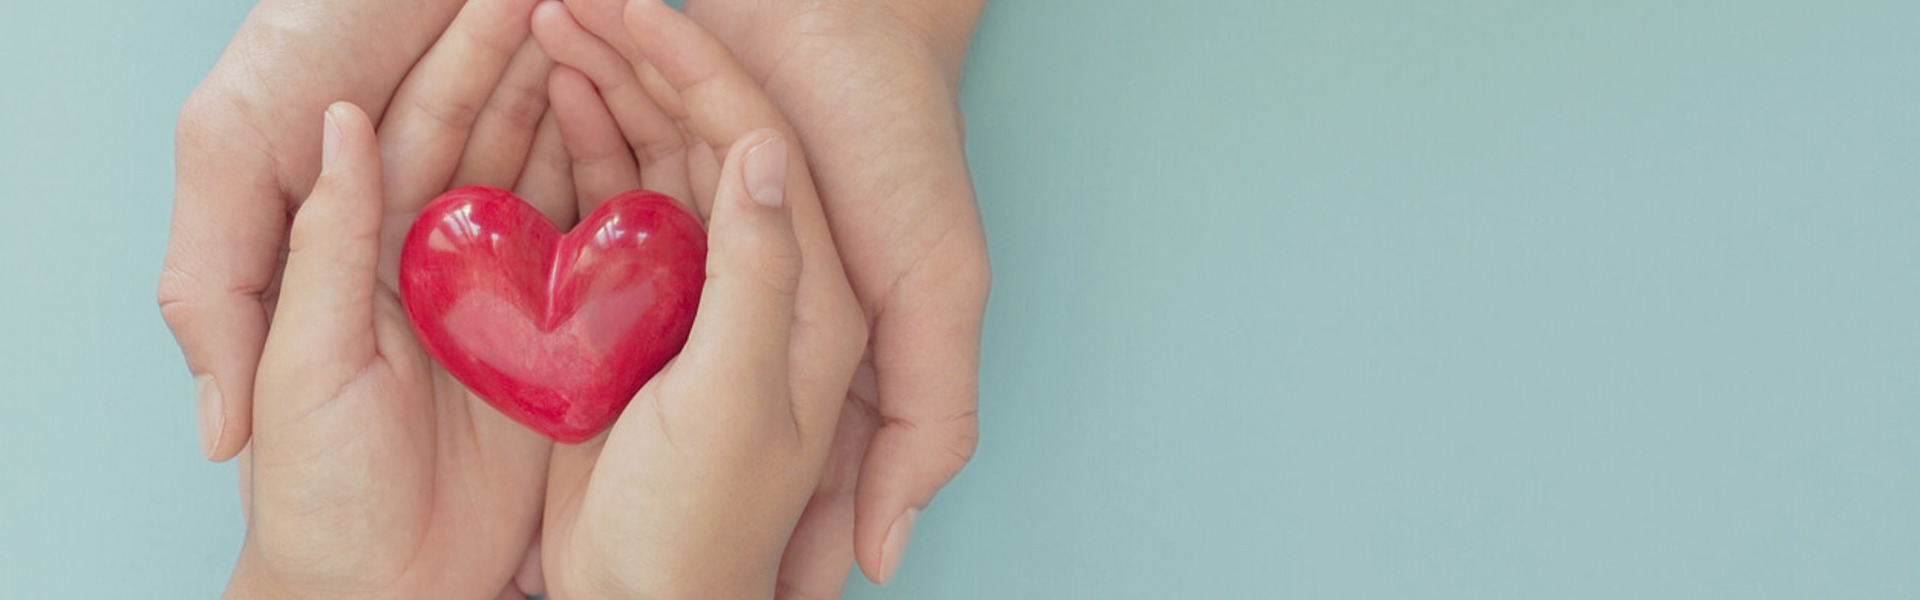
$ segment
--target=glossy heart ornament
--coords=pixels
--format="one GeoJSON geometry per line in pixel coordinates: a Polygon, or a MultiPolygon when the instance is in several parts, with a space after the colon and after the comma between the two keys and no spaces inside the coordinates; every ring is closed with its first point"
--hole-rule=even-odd
{"type": "Polygon", "coordinates": [[[403,245],[399,277],[402,298],[415,331],[426,351],[460,382],[507,416],[559,442],[584,442],[610,425],[639,389],[683,347],[689,334],[704,280],[706,241],[702,225],[669,197],[646,191],[628,192],[608,200],[564,235],[541,213],[510,192],[485,186],[452,190],[431,202],[418,216],[403,245]]]}

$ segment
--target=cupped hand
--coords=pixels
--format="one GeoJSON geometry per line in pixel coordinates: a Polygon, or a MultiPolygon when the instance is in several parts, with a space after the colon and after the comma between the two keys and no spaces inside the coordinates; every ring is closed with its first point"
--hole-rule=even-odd
{"type": "Polygon", "coordinates": [[[656,1],[631,2],[615,16],[634,55],[624,56],[583,28],[566,7],[551,2],[536,9],[534,27],[541,44],[558,62],[549,90],[574,169],[581,212],[623,190],[644,186],[684,199],[710,225],[707,276],[693,330],[683,352],[644,387],[606,435],[578,446],[556,446],[551,464],[542,544],[546,587],[556,598],[763,598],[773,595],[782,552],[819,477],[850,380],[866,342],[864,321],[839,263],[804,157],[783,117],[720,43],[687,18],[656,1]]]}
{"type": "Polygon", "coordinates": [[[240,357],[252,350],[246,370],[219,376],[219,389],[247,389],[247,404],[228,403],[224,426],[215,427],[214,457],[253,440],[241,463],[242,494],[250,528],[234,588],[301,591],[300,597],[518,597],[510,579],[519,571],[537,532],[549,442],[490,409],[424,356],[411,334],[394,292],[400,242],[419,208],[446,187],[474,184],[513,188],[563,227],[572,224],[572,178],[557,124],[548,114],[545,84],[552,63],[529,37],[533,0],[471,0],[395,86],[376,135],[370,119],[358,108],[334,107],[326,127],[316,127],[312,115],[298,121],[312,132],[314,151],[287,150],[327,165],[310,189],[288,190],[298,198],[289,209],[279,197],[189,195],[227,174],[206,161],[220,153],[185,145],[206,143],[194,123],[182,122],[181,189],[168,273],[162,284],[163,307],[189,357],[240,357]],[[225,310],[257,310],[273,324],[252,347],[215,334],[232,333],[204,301],[234,290],[191,288],[196,273],[230,275],[247,269],[179,270],[176,263],[229,268],[252,257],[218,254],[199,244],[212,229],[277,245],[285,233],[286,251],[272,250],[258,297],[225,310]],[[240,225],[205,222],[210,197],[240,210],[269,204],[283,221],[249,230],[240,225]],[[296,209],[289,235],[284,213],[296,209]]]}
{"type": "Polygon", "coordinates": [[[957,97],[962,59],[983,0],[825,0],[806,2],[688,0],[692,17],[721,33],[792,119],[815,162],[815,173],[852,283],[872,324],[872,344],[840,424],[836,449],[783,571],[785,591],[797,598],[838,597],[853,555],[873,582],[886,583],[898,569],[918,514],[971,458],[977,445],[978,355],[990,277],[985,239],[964,150],[964,128],[957,97]]]}
{"type": "Polygon", "coordinates": [[[343,102],[327,111],[322,174],[294,219],[279,297],[260,362],[249,461],[249,529],[227,596],[235,598],[520,598],[512,581],[537,530],[549,443],[484,405],[432,362],[415,340],[397,295],[377,274],[391,252],[382,248],[383,187],[402,177],[382,177],[381,156],[372,122],[355,106],[343,102]]]}
{"type": "MultiPolygon", "coordinates": [[[[972,456],[977,443],[977,373],[981,328],[990,279],[985,240],[964,153],[963,124],[957,98],[962,60],[984,0],[686,0],[686,13],[728,44],[792,122],[808,154],[842,259],[872,328],[872,345],[841,419],[832,458],[789,550],[782,577],[783,593],[806,598],[837,598],[855,555],[870,578],[884,584],[897,569],[917,515],[972,456]]],[[[635,42],[618,37],[618,11],[629,0],[566,0],[580,21],[628,56],[635,56],[635,42]]]]}
{"type": "Polygon", "coordinates": [[[320,166],[321,132],[313,120],[332,101],[345,100],[370,108],[377,119],[411,67],[445,30],[464,0],[432,0],[416,3],[358,0],[327,3],[264,0],[257,5],[208,76],[189,97],[179,116],[176,145],[178,176],[169,248],[158,291],[161,312],[181,347],[195,382],[202,452],[211,460],[228,460],[246,446],[250,433],[253,384],[285,248],[291,213],[311,189],[320,166]]]}
{"type": "MultiPolygon", "coordinates": [[[[348,101],[366,108],[376,122],[389,123],[396,114],[440,134],[387,136],[383,140],[424,146],[389,149],[397,174],[422,182],[450,176],[456,181],[512,181],[519,176],[531,122],[544,112],[543,58],[520,48],[532,0],[327,1],[263,0],[252,12],[214,68],[186,102],[178,122],[176,198],[167,255],[158,294],[161,313],[181,346],[196,386],[202,452],[211,460],[224,461],[238,454],[250,441],[254,378],[278,291],[292,215],[311,191],[320,167],[321,132],[313,120],[332,101],[348,101]],[[430,84],[419,75],[426,64],[447,65],[430,84]],[[415,92],[400,89],[410,73],[416,74],[415,92]],[[459,173],[442,173],[459,160],[459,173]]],[[[412,183],[401,188],[395,201],[414,202],[429,183],[412,183]]]]}

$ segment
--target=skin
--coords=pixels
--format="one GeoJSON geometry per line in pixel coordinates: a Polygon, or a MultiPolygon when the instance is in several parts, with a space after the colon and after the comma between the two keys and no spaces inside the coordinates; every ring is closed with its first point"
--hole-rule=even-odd
{"type": "Polygon", "coordinates": [[[686,351],[644,387],[605,439],[554,450],[541,551],[547,591],[561,598],[768,598],[774,595],[781,555],[824,465],[850,380],[866,344],[864,319],[845,277],[801,149],[787,143],[793,129],[721,43],[683,15],[657,2],[633,2],[621,14],[624,38],[634,42],[640,61],[627,61],[578,24],[566,7],[552,2],[535,11],[534,27],[539,40],[565,67],[556,68],[549,89],[579,185],[582,210],[606,196],[637,186],[684,192],[697,213],[711,218],[709,282],[686,351]],[[759,182],[791,209],[790,240],[739,236],[732,219],[778,217],[744,198],[759,182]],[[729,309],[728,302],[759,305],[749,310],[729,309]]]}
{"type": "MultiPolygon", "coordinates": [[[[711,248],[699,315],[686,350],[642,391],[609,433],[589,443],[554,451],[545,557],[556,598],[764,598],[772,595],[780,551],[812,488],[850,372],[866,343],[851,293],[838,268],[798,152],[789,150],[780,130],[738,128],[779,121],[746,115],[698,117],[701,129],[733,138],[705,208],[711,248]]],[[[294,222],[281,299],[262,360],[255,441],[255,517],[226,598],[522,598],[523,591],[508,581],[512,565],[475,556],[514,546],[491,535],[518,522],[483,510],[502,490],[498,463],[457,459],[501,442],[460,437],[467,430],[525,433],[496,415],[490,423],[473,421],[472,402],[433,393],[443,382],[411,336],[398,301],[378,280],[383,180],[373,127],[358,109],[342,102],[328,112],[328,161],[319,183],[294,222]],[[438,409],[428,428],[452,439],[426,452],[436,472],[415,473],[407,446],[421,436],[405,426],[438,409]],[[436,487],[426,498],[432,517],[424,525],[406,510],[418,494],[408,480],[436,487]]],[[[669,67],[677,82],[698,72],[669,67]]]]}
{"type": "MultiPolygon", "coordinates": [[[[782,566],[781,590],[787,598],[837,598],[855,556],[870,579],[883,584],[897,571],[917,514],[971,458],[977,445],[977,371],[980,334],[990,278],[984,237],[965,160],[957,92],[962,61],[985,0],[687,0],[686,13],[726,43],[792,122],[809,155],[839,250],[874,335],[840,421],[835,447],[782,566]]],[[[636,43],[617,31],[623,0],[566,0],[579,22],[630,61],[642,62],[636,43]]],[[[617,106],[625,91],[616,86],[607,100],[617,106]]]]}
{"type": "Polygon", "coordinates": [[[331,108],[314,156],[330,155],[310,192],[301,197],[275,287],[260,300],[272,323],[249,391],[258,395],[245,420],[252,444],[242,460],[242,493],[250,528],[229,592],[232,597],[518,597],[513,578],[537,532],[550,443],[487,407],[421,352],[394,292],[399,240],[433,188],[478,183],[516,189],[551,217],[570,218],[573,191],[557,123],[546,118],[544,83],[552,64],[530,39],[531,0],[473,0],[398,84],[376,135],[368,115],[347,103],[331,108]]]}
{"type": "Polygon", "coordinates": [[[328,110],[326,144],[332,157],[294,222],[281,290],[257,377],[250,471],[249,530],[226,598],[296,598],[515,597],[511,579],[536,529],[548,442],[489,409],[430,361],[414,338],[396,293],[376,275],[389,254],[382,246],[383,181],[373,126],[362,111],[345,102],[328,110]]]}
{"type": "MultiPolygon", "coordinates": [[[[567,598],[761,598],[773,596],[782,551],[815,485],[852,373],[866,344],[864,322],[833,247],[802,151],[785,143],[791,128],[717,42],[680,14],[657,4],[635,4],[626,17],[659,79],[644,112],[680,140],[648,139],[646,147],[679,147],[679,160],[719,164],[709,180],[693,180],[673,169],[638,170],[645,160],[631,150],[593,161],[593,147],[627,147],[608,107],[578,72],[562,68],[551,76],[559,126],[565,145],[617,177],[596,177],[585,168],[574,201],[544,206],[567,219],[627,185],[616,176],[632,176],[697,190],[694,205],[709,224],[708,278],[686,350],[644,387],[608,433],[585,444],[552,448],[542,556],[550,593],[567,598]]],[[[518,598],[525,591],[509,579],[524,538],[524,511],[539,504],[512,490],[546,473],[519,444],[544,443],[484,407],[433,365],[413,339],[397,297],[377,273],[392,256],[382,239],[395,178],[382,176],[383,156],[371,124],[360,110],[343,102],[328,111],[324,172],[294,221],[282,292],[261,362],[252,464],[253,518],[228,598],[518,598]]],[[[550,199],[556,189],[522,189],[550,199]]]]}
{"type": "Polygon", "coordinates": [[[366,108],[375,121],[381,119],[408,71],[449,26],[463,1],[311,3],[292,0],[263,0],[252,12],[210,74],[189,97],[181,112],[176,137],[177,182],[172,231],[158,292],[161,313],[179,342],[196,383],[202,452],[217,462],[233,458],[250,440],[253,385],[286,247],[291,214],[311,191],[319,169],[322,131],[313,120],[331,101],[344,100],[366,108]]]}
{"type": "Polygon", "coordinates": [[[692,0],[687,5],[695,19],[720,32],[799,127],[799,135],[826,168],[815,168],[848,271],[873,327],[872,347],[840,424],[841,437],[783,571],[784,587],[793,598],[837,598],[847,573],[847,511],[853,510],[853,552],[872,581],[886,584],[899,568],[917,514],[972,457],[977,444],[977,370],[982,323],[990,280],[985,239],[966,162],[958,90],[962,60],[984,1],[785,3],[692,0]]]}
{"type": "MultiPolygon", "coordinates": [[[[780,590],[787,597],[836,597],[855,554],[870,577],[884,583],[899,566],[915,516],[971,456],[977,440],[977,354],[989,275],[984,242],[962,151],[962,125],[955,98],[962,61],[981,0],[689,0],[687,12],[739,55],[747,73],[793,121],[799,149],[809,156],[836,245],[873,338],[839,419],[830,453],[781,563],[780,590]]],[[[239,454],[252,436],[253,384],[281,280],[290,216],[309,195],[319,167],[319,130],[310,120],[331,99],[345,99],[364,107],[385,133],[388,109],[410,105],[395,98],[401,82],[462,9],[460,0],[410,2],[262,0],[214,70],[182,109],[178,140],[179,175],[173,231],[159,292],[162,313],[183,349],[199,395],[203,451],[215,461],[239,454]]],[[[480,101],[469,90],[419,112],[448,129],[471,129],[460,149],[444,150],[457,135],[399,133],[380,136],[390,172],[441,171],[458,150],[447,185],[479,183],[518,171],[520,141],[555,127],[551,117],[535,129],[544,99],[527,77],[494,77],[496,93],[480,101]],[[438,154],[398,143],[444,148],[438,154]]],[[[567,4],[601,35],[629,60],[638,52],[619,29],[622,0],[573,0],[567,4]]],[[[471,36],[477,61],[439,61],[506,65],[510,73],[538,71],[500,36],[471,36]]],[[[410,217],[404,205],[430,197],[430,183],[386,183],[393,222],[410,217]]],[[[718,172],[716,160],[686,162],[689,184],[707,180],[696,169],[718,172]]],[[[430,89],[471,90],[473,77],[446,76],[430,89]]],[[[529,163],[565,164],[564,152],[534,152],[529,163]]],[[[533,146],[558,147],[557,135],[541,133],[533,146]]]]}

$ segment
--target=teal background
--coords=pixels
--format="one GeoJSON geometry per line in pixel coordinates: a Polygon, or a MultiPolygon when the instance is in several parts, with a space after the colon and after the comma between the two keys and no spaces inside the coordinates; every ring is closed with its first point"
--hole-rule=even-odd
{"type": "MultiPolygon", "coordinates": [[[[983,363],[982,446],[976,460],[924,515],[901,575],[886,590],[855,584],[850,598],[1920,598],[1920,155],[1920,3],[1897,1],[1214,1],[1000,0],[985,15],[966,77],[971,153],[997,270],[983,363]]],[[[151,300],[167,234],[173,115],[251,6],[242,0],[71,1],[0,4],[0,440],[0,584],[9,598],[212,598],[222,586],[242,536],[232,468],[198,458],[189,379],[151,300]]]]}

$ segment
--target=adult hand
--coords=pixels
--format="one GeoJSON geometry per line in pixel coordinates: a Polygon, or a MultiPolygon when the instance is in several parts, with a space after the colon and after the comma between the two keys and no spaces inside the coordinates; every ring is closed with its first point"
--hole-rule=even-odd
{"type": "MultiPolygon", "coordinates": [[[[292,6],[263,5],[184,113],[180,129],[180,190],[168,268],[161,285],[162,310],[186,351],[203,394],[202,420],[210,458],[223,459],[247,444],[255,425],[276,426],[269,407],[255,415],[251,399],[262,342],[246,320],[272,318],[280,302],[281,270],[293,254],[285,245],[288,213],[306,205],[313,175],[299,161],[321,162],[320,132],[313,115],[287,116],[279,105],[260,105],[265,112],[228,115],[207,112],[208,102],[309,104],[318,101],[275,86],[325,95],[309,85],[319,78],[296,56],[284,56],[279,71],[254,71],[278,55],[261,52],[259,27],[301,40],[282,20],[299,24],[360,22],[378,32],[395,18],[353,3],[333,3],[339,13],[306,14],[292,6]],[[220,71],[241,64],[250,86],[235,92],[220,71]],[[252,136],[273,127],[283,138],[215,136],[234,122],[252,136]],[[233,287],[236,277],[259,282],[247,290],[233,287]],[[263,187],[234,184],[250,177],[271,183],[263,187]]],[[[401,319],[402,342],[381,337],[377,358],[349,355],[340,360],[368,365],[353,381],[368,380],[376,370],[410,382],[427,381],[431,397],[394,400],[386,413],[352,412],[376,432],[399,427],[405,436],[342,442],[326,452],[294,443],[293,455],[312,457],[312,464],[355,464],[360,475],[407,471],[417,477],[383,482],[383,490],[319,515],[385,515],[389,539],[358,541],[368,548],[355,550],[350,529],[330,536],[341,560],[274,566],[287,547],[266,532],[300,530],[300,518],[289,524],[268,490],[300,490],[303,476],[289,476],[287,441],[326,428],[280,424],[306,433],[258,444],[241,459],[242,506],[250,524],[250,560],[297,581],[316,572],[344,574],[351,589],[372,589],[391,583],[431,581],[429,574],[401,577],[389,570],[396,548],[417,550],[412,568],[433,569],[432,559],[462,556],[462,572],[482,574],[454,586],[490,581],[504,560],[510,576],[533,540],[548,444],[499,416],[434,367],[425,378],[410,370],[427,364],[388,359],[418,352],[401,319]],[[473,532],[476,540],[449,541],[450,529],[473,532]]],[[[357,176],[371,182],[376,209],[379,288],[367,298],[384,312],[393,292],[400,243],[416,212],[439,190],[469,184],[514,188],[562,227],[572,225],[572,180],[556,121],[547,114],[546,82],[551,62],[528,37],[533,0],[471,0],[399,68],[405,79],[387,84],[378,101],[390,108],[380,120],[375,170],[357,176]]],[[[339,47],[313,46],[314,55],[367,61],[396,39],[354,41],[339,47]]],[[[366,185],[356,178],[333,186],[363,194],[366,185]]],[[[326,544],[295,542],[296,548],[325,549],[326,544]]],[[[373,319],[401,318],[379,311],[373,319]]],[[[324,399],[322,406],[348,404],[324,399]]]]}
{"type": "Polygon", "coordinates": [[[885,584],[897,571],[918,513],[971,458],[977,443],[978,353],[990,278],[986,245],[964,152],[964,126],[957,99],[962,61],[984,0],[820,0],[811,2],[688,0],[688,12],[724,37],[792,119],[814,162],[823,198],[851,279],[873,326],[872,348],[840,425],[841,440],[789,555],[782,587],[797,598],[838,597],[853,555],[871,580],[885,584]]]}
{"type": "Polygon", "coordinates": [[[626,59],[582,27],[565,7],[550,2],[535,10],[534,29],[543,47],[559,62],[549,87],[574,170],[582,213],[612,195],[636,187],[654,188],[684,200],[709,222],[710,249],[702,301],[686,348],[646,385],[604,438],[553,449],[542,544],[546,587],[560,598],[763,598],[773,594],[782,553],[821,471],[850,380],[866,343],[864,321],[840,265],[802,154],[779,112],[719,43],[686,17],[653,0],[630,3],[616,16],[636,58],[626,59]]]}
{"type": "MultiPolygon", "coordinates": [[[[784,593],[805,598],[837,597],[855,555],[870,578],[884,584],[896,571],[917,515],[972,456],[977,442],[977,370],[981,327],[990,279],[985,242],[963,148],[963,124],[957,101],[961,64],[984,0],[686,0],[686,13],[726,42],[794,124],[808,154],[848,274],[872,327],[872,344],[842,418],[832,458],[788,552],[781,579],[784,593]]],[[[631,58],[636,47],[617,36],[618,10],[627,0],[566,0],[582,23],[631,58]]]]}
{"type": "MultiPolygon", "coordinates": [[[[544,93],[529,95],[503,85],[500,95],[471,97],[435,94],[396,97],[403,80],[445,33],[467,0],[331,0],[327,2],[263,0],[252,12],[214,68],[182,107],[176,139],[177,182],[172,231],[158,296],[162,314],[180,344],[196,386],[202,452],[211,460],[227,461],[249,443],[254,378],[278,286],[291,216],[310,192],[320,167],[321,130],[313,121],[331,101],[348,101],[366,108],[375,122],[385,122],[389,106],[434,117],[452,130],[471,128],[473,149],[503,148],[526,127],[501,127],[500,122],[522,125],[544,111],[544,93]]],[[[472,26],[439,45],[440,63],[453,62],[452,52],[473,51],[476,65],[501,64],[517,51],[513,23],[501,20],[505,27],[481,27],[485,18],[471,18],[472,26]]],[[[512,180],[519,172],[510,151],[489,157],[470,154],[458,176],[476,181],[493,168],[512,180]]],[[[472,2],[497,19],[518,19],[522,31],[531,0],[472,2]]],[[[501,73],[465,73],[465,81],[492,91],[501,73]]],[[[426,161],[440,168],[463,157],[461,146],[426,161]]]]}

